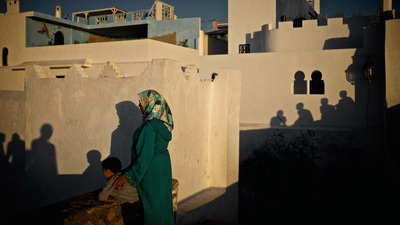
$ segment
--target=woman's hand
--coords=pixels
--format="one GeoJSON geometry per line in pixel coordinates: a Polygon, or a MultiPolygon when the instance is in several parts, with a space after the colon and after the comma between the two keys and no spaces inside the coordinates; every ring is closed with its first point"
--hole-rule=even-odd
{"type": "Polygon", "coordinates": [[[115,180],[112,185],[115,185],[115,190],[123,190],[123,186],[126,182],[127,184],[127,181],[124,175],[123,176],[122,174],[117,176],[116,175],[115,180]]]}

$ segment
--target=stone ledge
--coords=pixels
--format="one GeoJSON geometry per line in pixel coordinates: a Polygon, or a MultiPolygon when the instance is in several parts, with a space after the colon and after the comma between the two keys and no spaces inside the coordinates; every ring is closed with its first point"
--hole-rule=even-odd
{"type": "MultiPolygon", "coordinates": [[[[55,225],[59,224],[66,225],[124,225],[124,220],[130,221],[126,224],[140,224],[140,222],[143,218],[143,209],[140,201],[131,204],[127,203],[121,205],[111,198],[106,201],[102,201],[98,200],[98,195],[101,189],[94,191],[77,196],[40,208],[6,220],[4,224],[50,224],[55,225]],[[129,211],[129,218],[123,217],[124,209],[129,211]]],[[[177,207],[178,188],[179,182],[173,178],[172,183],[172,193],[174,209],[176,213],[177,207]]]]}
{"type": "Polygon", "coordinates": [[[219,198],[226,194],[226,188],[208,188],[186,199],[182,200],[179,204],[179,209],[176,214],[176,224],[199,224],[203,222],[208,216],[208,211],[213,210],[220,210],[211,205],[219,198]]]}

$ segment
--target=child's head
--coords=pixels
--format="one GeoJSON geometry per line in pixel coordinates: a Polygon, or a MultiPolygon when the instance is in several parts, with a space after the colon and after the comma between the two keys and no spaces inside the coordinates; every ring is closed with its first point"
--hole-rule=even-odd
{"type": "Polygon", "coordinates": [[[116,173],[117,173],[121,171],[121,163],[119,159],[115,157],[107,157],[102,163],[103,173],[106,179],[108,179],[116,173]]]}

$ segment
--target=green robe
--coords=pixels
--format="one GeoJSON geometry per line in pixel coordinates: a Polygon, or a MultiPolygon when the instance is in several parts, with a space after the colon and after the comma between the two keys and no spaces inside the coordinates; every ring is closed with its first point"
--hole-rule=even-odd
{"type": "Polygon", "coordinates": [[[172,138],[171,133],[161,120],[153,119],[144,122],[135,132],[133,137],[132,156],[131,155],[132,163],[124,175],[130,184],[137,188],[138,192],[143,204],[144,210],[144,224],[165,225],[174,225],[174,218],[172,200],[172,177],[170,157],[169,153],[167,149],[169,142],[172,138]]]}

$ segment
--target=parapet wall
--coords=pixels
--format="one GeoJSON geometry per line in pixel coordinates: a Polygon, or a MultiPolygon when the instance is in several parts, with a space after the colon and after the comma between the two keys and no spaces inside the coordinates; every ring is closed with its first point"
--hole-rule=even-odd
{"type": "Polygon", "coordinates": [[[261,31],[257,31],[252,34],[247,34],[246,43],[250,44],[251,52],[279,52],[302,51],[308,51],[334,49],[353,48],[363,48],[363,27],[368,25],[369,21],[369,18],[365,16],[357,16],[350,19],[346,19],[346,23],[344,23],[343,18],[333,18],[327,20],[327,25],[318,25],[318,20],[302,20],[302,27],[294,27],[293,21],[279,22],[277,29],[272,29],[271,24],[263,25],[261,31]]]}

